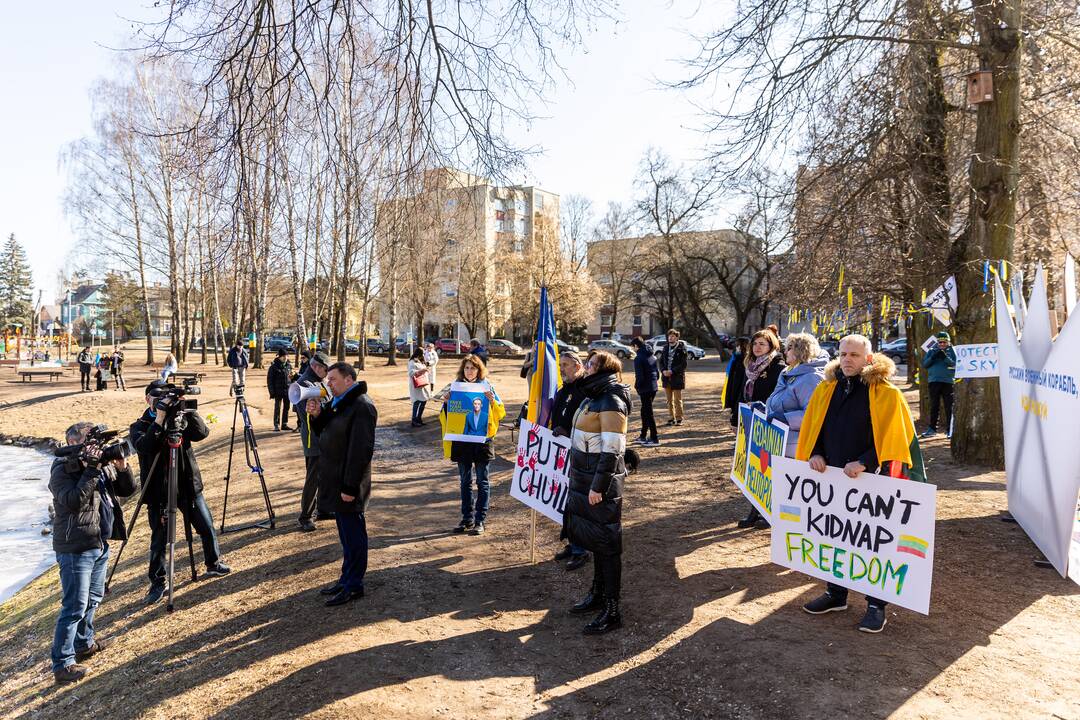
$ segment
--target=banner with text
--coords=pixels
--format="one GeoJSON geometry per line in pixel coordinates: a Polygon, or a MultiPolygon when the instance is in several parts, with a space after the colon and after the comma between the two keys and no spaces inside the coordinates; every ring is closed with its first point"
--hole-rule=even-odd
{"type": "Polygon", "coordinates": [[[934,554],[936,485],[864,473],[856,481],[849,478],[838,468],[828,467],[824,473],[815,472],[806,462],[776,457],[772,469],[776,489],[772,512],[771,560],[778,564],[847,588],[928,615],[934,554]]]}
{"type": "Polygon", "coordinates": [[[510,495],[561,525],[565,504],[569,490],[569,465],[570,437],[556,437],[551,430],[522,419],[510,495]]]}
{"type": "Polygon", "coordinates": [[[999,374],[998,363],[998,348],[997,343],[954,345],[957,358],[955,374],[956,379],[977,378],[998,378],[999,374]]]}
{"type": "Polygon", "coordinates": [[[777,421],[767,421],[765,413],[755,407],[753,411],[747,435],[746,464],[743,482],[735,481],[747,499],[765,516],[771,515],[773,488],[773,458],[783,456],[788,432],[787,424],[777,421]]]}

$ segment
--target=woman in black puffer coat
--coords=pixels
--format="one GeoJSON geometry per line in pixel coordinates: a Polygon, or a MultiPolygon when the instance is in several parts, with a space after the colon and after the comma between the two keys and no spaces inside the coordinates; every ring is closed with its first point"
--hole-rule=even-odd
{"type": "Polygon", "coordinates": [[[574,614],[584,614],[600,609],[600,614],[583,628],[586,634],[602,634],[621,626],[619,599],[621,580],[621,514],[623,483],[627,473],[625,457],[625,436],[631,404],[628,386],[621,383],[621,362],[608,352],[594,353],[586,365],[586,377],[581,380],[586,396],[576,415],[571,443],[570,466],[570,489],[564,512],[564,533],[571,543],[593,552],[594,577],[590,593],[570,610],[574,614]]]}

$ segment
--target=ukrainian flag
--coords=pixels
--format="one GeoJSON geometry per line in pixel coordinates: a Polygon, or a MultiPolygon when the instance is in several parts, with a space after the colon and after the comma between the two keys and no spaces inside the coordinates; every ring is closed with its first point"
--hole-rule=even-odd
{"type": "Polygon", "coordinates": [[[558,353],[553,310],[548,299],[547,288],[542,286],[536,336],[533,353],[533,371],[529,394],[527,418],[532,423],[550,427],[552,407],[556,392],[561,386],[561,377],[558,364],[558,353]]]}

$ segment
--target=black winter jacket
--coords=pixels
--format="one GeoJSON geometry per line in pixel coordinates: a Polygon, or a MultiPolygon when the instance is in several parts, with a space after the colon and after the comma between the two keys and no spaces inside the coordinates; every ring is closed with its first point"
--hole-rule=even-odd
{"type": "Polygon", "coordinates": [[[49,487],[52,494],[54,511],[52,539],[54,551],[58,553],[77,553],[101,547],[101,495],[98,491],[98,481],[103,478],[108,501],[112,507],[113,525],[109,540],[124,540],[127,536],[121,507],[117,496],[126,497],[134,493],[137,487],[130,469],[119,471],[109,464],[104,468],[85,467],[76,457],[54,459],[51,469],[49,487]]]}
{"type": "Polygon", "coordinates": [[[644,395],[657,392],[657,382],[659,375],[658,365],[655,355],[645,346],[636,351],[634,359],[635,380],[634,389],[640,395],[644,395]]]}
{"type": "Polygon", "coordinates": [[[367,382],[359,381],[353,389],[341,398],[336,407],[326,402],[318,416],[310,419],[311,427],[320,440],[318,505],[321,512],[365,512],[371,491],[371,469],[377,420],[377,409],[367,395],[367,382]],[[341,499],[342,494],[353,496],[354,501],[347,503],[341,499]]]}
{"type": "Polygon", "coordinates": [[[687,354],[685,343],[680,340],[673,346],[669,343],[665,345],[659,359],[659,365],[661,372],[661,380],[663,387],[678,390],[685,389],[685,380],[687,365],[687,354]],[[672,376],[664,376],[662,371],[671,371],[672,376]]]}
{"type": "MultiPolygon", "coordinates": [[[[145,486],[149,484],[144,496],[145,503],[149,506],[164,507],[168,502],[167,471],[168,460],[165,428],[156,424],[149,408],[142,417],[130,426],[130,438],[138,453],[141,483],[145,486]],[[161,452],[160,460],[153,464],[161,452]],[[153,475],[148,476],[153,465],[153,475]]],[[[202,417],[196,412],[187,412],[185,416],[185,426],[182,432],[182,442],[178,458],[178,502],[184,504],[191,502],[203,489],[201,474],[191,443],[205,439],[209,434],[209,429],[202,417]]]]}
{"type": "MultiPolygon", "coordinates": [[[[610,438],[604,438],[601,433],[587,432],[576,426],[572,438],[569,479],[570,487],[564,511],[564,535],[574,544],[602,555],[616,555],[621,553],[621,517],[623,486],[626,475],[625,456],[625,435],[612,446],[610,438]],[[604,499],[595,505],[590,505],[587,499],[591,490],[600,493],[604,499]]],[[[587,377],[584,382],[588,398],[577,418],[578,423],[586,411],[596,413],[611,411],[628,416],[631,409],[629,387],[618,382],[612,373],[587,377]]]]}
{"type": "Polygon", "coordinates": [[[586,379],[583,375],[577,380],[565,383],[557,392],[553,402],[551,420],[551,428],[556,435],[569,437],[572,433],[574,424],[574,418],[580,406],[586,399],[584,384],[586,379]]]}
{"type": "Polygon", "coordinates": [[[288,395],[288,389],[291,382],[292,370],[291,364],[287,359],[275,358],[268,368],[267,375],[267,386],[270,399],[287,399],[288,395]]]}

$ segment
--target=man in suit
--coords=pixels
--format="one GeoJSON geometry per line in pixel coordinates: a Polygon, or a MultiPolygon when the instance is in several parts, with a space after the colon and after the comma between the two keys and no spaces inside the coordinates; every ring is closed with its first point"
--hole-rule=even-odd
{"type": "Polygon", "coordinates": [[[487,431],[487,423],[483,421],[482,411],[483,409],[483,402],[481,398],[475,398],[473,401],[473,407],[471,412],[467,415],[464,432],[468,435],[476,435],[486,437],[487,431]]]}

